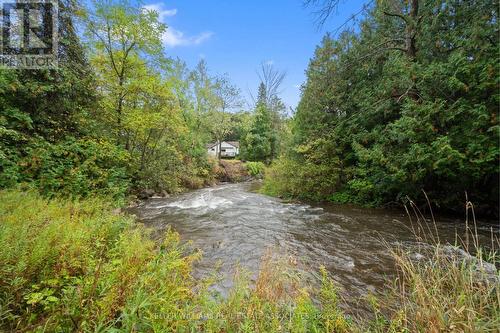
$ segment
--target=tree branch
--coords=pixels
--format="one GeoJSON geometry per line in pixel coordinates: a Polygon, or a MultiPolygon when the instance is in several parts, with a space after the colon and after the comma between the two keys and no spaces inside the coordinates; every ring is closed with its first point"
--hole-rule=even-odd
{"type": "Polygon", "coordinates": [[[408,20],[407,17],[404,16],[399,14],[386,12],[387,11],[383,11],[384,14],[391,17],[396,17],[401,19],[407,24],[408,24],[408,20]]]}

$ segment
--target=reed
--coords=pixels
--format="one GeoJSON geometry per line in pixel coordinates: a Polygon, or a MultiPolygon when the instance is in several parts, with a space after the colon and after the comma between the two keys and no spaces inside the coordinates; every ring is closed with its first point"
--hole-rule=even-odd
{"type": "Polygon", "coordinates": [[[407,209],[415,239],[421,243],[417,248],[419,255],[415,256],[415,249],[407,249],[402,246],[388,247],[395,261],[398,273],[397,277],[389,287],[388,296],[383,299],[372,299],[375,320],[363,327],[366,331],[380,332],[497,332],[500,325],[500,274],[496,267],[499,263],[498,250],[500,243],[497,235],[491,234],[491,245],[487,249],[480,244],[473,204],[466,199],[465,237],[457,237],[458,243],[454,245],[441,243],[435,218],[429,203],[431,219],[426,219],[415,203],[409,199],[407,209]]]}

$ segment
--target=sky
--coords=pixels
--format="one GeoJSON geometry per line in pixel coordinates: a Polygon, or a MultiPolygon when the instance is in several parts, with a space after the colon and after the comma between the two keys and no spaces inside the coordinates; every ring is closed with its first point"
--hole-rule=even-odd
{"type": "Polygon", "coordinates": [[[145,7],[158,11],[160,20],[169,27],[162,38],[167,56],[178,57],[186,62],[190,68],[194,67],[200,59],[205,58],[212,75],[227,73],[234,84],[240,88],[245,98],[250,99],[250,92],[255,95],[259,82],[257,71],[262,63],[272,64],[278,70],[285,71],[287,75],[282,86],[281,98],[290,107],[295,108],[300,98],[300,86],[305,80],[305,71],[315,49],[327,31],[334,30],[353,14],[361,10],[364,0],[344,0],[331,18],[320,30],[315,23],[314,8],[304,8],[302,0],[179,0],[168,1],[150,0],[145,2],[145,7]]]}

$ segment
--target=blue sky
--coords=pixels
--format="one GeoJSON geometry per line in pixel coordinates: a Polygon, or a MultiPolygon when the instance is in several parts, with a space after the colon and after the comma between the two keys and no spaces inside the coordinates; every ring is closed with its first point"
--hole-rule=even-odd
{"type": "Polygon", "coordinates": [[[305,81],[305,70],[316,46],[328,30],[333,30],[345,21],[348,17],[362,8],[363,0],[347,0],[342,3],[337,13],[320,30],[315,24],[311,8],[304,8],[301,0],[232,0],[191,0],[163,1],[152,0],[145,2],[148,8],[157,10],[162,21],[168,25],[169,29],[163,38],[167,56],[182,58],[192,69],[201,58],[205,58],[213,75],[227,73],[235,84],[240,87],[247,99],[249,90],[255,93],[258,83],[257,70],[261,63],[271,62],[276,68],[287,72],[287,76],[283,84],[281,97],[288,106],[296,107],[300,97],[299,85],[305,81]]]}

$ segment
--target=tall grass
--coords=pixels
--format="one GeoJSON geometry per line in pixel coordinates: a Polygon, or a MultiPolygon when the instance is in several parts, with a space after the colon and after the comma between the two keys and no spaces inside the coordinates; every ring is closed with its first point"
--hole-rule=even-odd
{"type": "MultiPolygon", "coordinates": [[[[198,259],[198,254],[182,256],[176,233],[168,232],[160,249],[148,238],[148,233],[129,218],[111,213],[110,207],[102,200],[96,199],[74,202],[59,200],[48,201],[33,193],[23,193],[15,191],[0,192],[0,285],[0,324],[3,329],[13,331],[42,331],[46,332],[103,331],[116,326],[125,331],[151,329],[157,322],[150,317],[153,312],[163,311],[170,313],[185,311],[186,303],[179,301],[193,299],[191,288],[193,284],[189,274],[192,261],[198,259]]],[[[163,322],[164,327],[176,327],[177,321],[163,322]]]]}
{"type": "Polygon", "coordinates": [[[496,267],[500,263],[497,250],[500,243],[498,237],[492,234],[491,245],[487,250],[480,244],[476,221],[472,202],[466,201],[465,237],[459,244],[451,245],[441,243],[435,219],[431,208],[430,212],[431,218],[428,222],[415,203],[410,200],[407,208],[415,238],[421,245],[416,249],[406,249],[400,246],[389,248],[396,264],[398,275],[389,290],[387,298],[372,301],[376,320],[371,322],[365,329],[376,332],[500,332],[500,274],[496,267]],[[416,258],[414,254],[417,249],[420,253],[416,258]]]}

